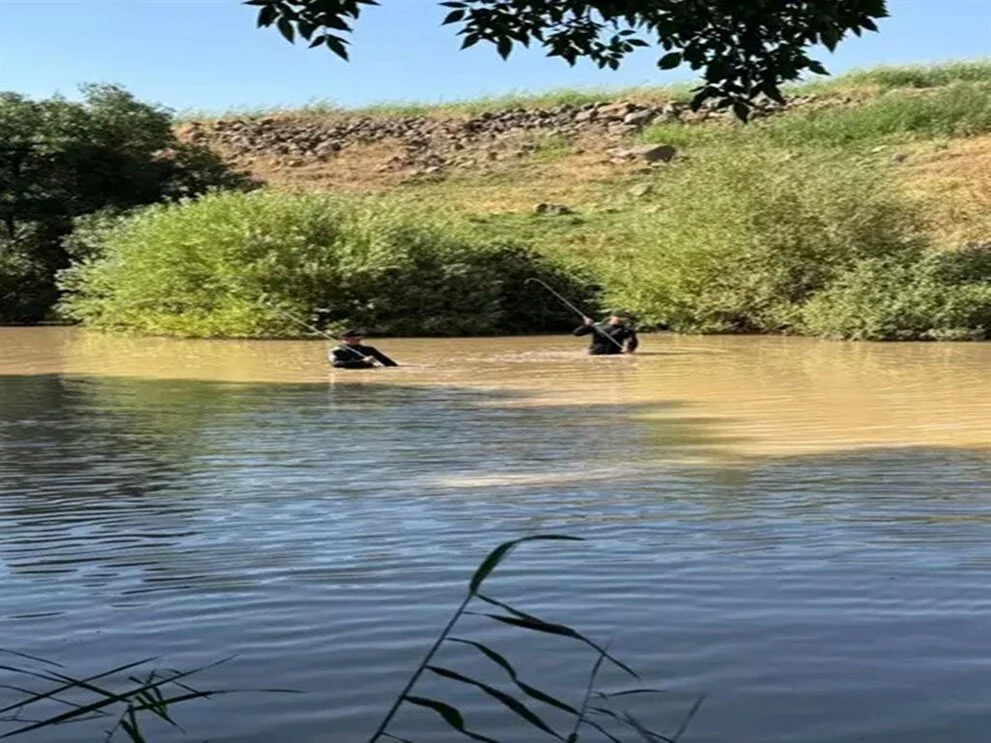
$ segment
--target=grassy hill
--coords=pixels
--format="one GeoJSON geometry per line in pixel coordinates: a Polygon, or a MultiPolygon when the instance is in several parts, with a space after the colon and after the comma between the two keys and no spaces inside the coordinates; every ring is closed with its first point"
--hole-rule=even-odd
{"type": "MultiPolygon", "coordinates": [[[[684,90],[569,91],[429,106],[404,105],[345,111],[319,104],[297,111],[251,111],[183,121],[180,137],[212,147],[268,186],[260,195],[221,197],[140,217],[130,230],[110,234],[110,260],[67,277],[69,315],[97,325],[193,335],[265,337],[296,332],[275,314],[262,312],[246,297],[267,293],[299,313],[332,306],[336,320],[409,334],[509,332],[526,324],[518,305],[534,300],[518,289],[527,273],[555,274],[590,305],[625,307],[647,327],[666,327],[685,332],[781,332],[864,339],[958,339],[991,337],[991,59],[926,67],[881,68],[793,87],[786,107],[763,103],[747,126],[718,110],[689,111],[684,90]],[[147,275],[167,276],[170,283],[146,284],[147,275]]],[[[567,321],[543,309],[545,330],[567,321]]]]}
{"type": "MultiPolygon", "coordinates": [[[[275,189],[298,191],[354,191],[391,195],[475,216],[529,216],[538,202],[560,203],[583,215],[581,220],[566,220],[573,229],[554,228],[555,240],[607,229],[623,212],[636,213],[663,208],[665,186],[674,170],[690,168],[700,156],[746,146],[778,151],[799,159],[821,155],[883,169],[906,194],[918,201],[938,239],[948,245],[991,238],[991,59],[932,66],[875,68],[793,87],[788,93],[799,104],[745,126],[723,117],[701,115],[653,123],[618,137],[595,130],[562,133],[540,129],[513,128],[459,150],[458,166],[425,173],[422,168],[389,167],[390,160],[402,154],[403,136],[350,141],[330,159],[285,161],[276,151],[241,157],[221,146],[237,162],[275,189]],[[680,154],[671,167],[645,169],[639,162],[615,163],[608,151],[626,143],[673,144],[680,154]]],[[[384,104],[348,111],[321,102],[299,110],[230,112],[215,120],[278,120],[282,125],[313,126],[315,122],[386,121],[405,116],[462,122],[504,112],[527,112],[622,102],[660,106],[687,101],[688,89],[640,88],[619,90],[568,90],[439,104],[384,104]]]]}

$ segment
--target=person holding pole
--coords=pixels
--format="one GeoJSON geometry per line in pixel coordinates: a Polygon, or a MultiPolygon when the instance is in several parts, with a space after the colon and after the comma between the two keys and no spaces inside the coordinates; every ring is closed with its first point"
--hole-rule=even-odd
{"type": "Polygon", "coordinates": [[[573,332],[575,336],[593,335],[589,351],[589,355],[615,355],[625,353],[634,354],[639,344],[636,332],[631,323],[619,312],[614,310],[609,315],[605,323],[597,323],[545,282],[534,277],[527,279],[524,283],[536,283],[540,285],[567,307],[583,318],[583,324],[573,332]]]}
{"type": "Polygon", "coordinates": [[[363,369],[372,368],[376,361],[386,367],[397,367],[397,363],[373,347],[361,344],[365,334],[359,330],[346,330],[339,336],[340,344],[330,352],[329,357],[333,368],[350,369],[363,369]]]}
{"type": "Polygon", "coordinates": [[[630,354],[635,353],[639,343],[635,330],[620,313],[613,311],[604,323],[597,323],[591,318],[587,316],[583,317],[583,324],[574,331],[575,336],[593,335],[588,353],[592,355],[612,355],[624,353],[630,354]]]}

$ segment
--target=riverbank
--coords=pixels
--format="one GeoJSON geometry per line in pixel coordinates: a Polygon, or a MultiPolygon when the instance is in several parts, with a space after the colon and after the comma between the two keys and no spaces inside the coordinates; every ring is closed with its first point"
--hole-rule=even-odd
{"type": "Polygon", "coordinates": [[[593,313],[617,306],[633,314],[644,329],[662,327],[685,333],[791,334],[866,340],[980,340],[991,335],[991,61],[869,70],[792,90],[791,106],[761,105],[756,121],[745,126],[716,111],[689,112],[682,91],[575,92],[438,107],[388,107],[352,112],[323,108],[229,116],[178,125],[179,138],[210,148],[266,185],[259,193],[216,196],[170,208],[155,207],[125,225],[104,221],[76,232],[88,259],[61,276],[61,314],[99,329],[189,337],[299,337],[301,328],[278,313],[288,311],[311,320],[319,307],[329,330],[360,324],[379,334],[437,336],[557,331],[574,323],[574,316],[522,282],[538,275],[593,313]]]}

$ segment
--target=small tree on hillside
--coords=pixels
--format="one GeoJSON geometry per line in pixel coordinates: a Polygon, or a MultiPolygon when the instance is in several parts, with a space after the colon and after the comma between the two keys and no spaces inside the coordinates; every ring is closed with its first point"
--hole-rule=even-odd
{"type": "MultiPolygon", "coordinates": [[[[826,75],[825,67],[807,55],[808,47],[821,44],[831,51],[850,32],[859,36],[864,30],[876,31],[875,19],[887,17],[886,0],[461,0],[437,2],[448,10],[443,24],[459,26],[464,49],[482,41],[490,42],[505,59],[517,45],[538,45],[571,64],[586,58],[605,68],[617,69],[628,55],[640,47],[661,47],[664,51],[657,64],[663,71],[684,65],[703,72],[703,84],[696,89],[695,108],[712,98],[722,107],[732,106],[739,118],[747,119],[751,102],[761,94],[781,102],[780,84],[799,78],[805,71],[826,75]]],[[[276,26],[287,40],[304,39],[312,47],[324,45],[341,58],[347,59],[347,34],[366,6],[403,3],[411,0],[247,0],[246,4],[259,6],[258,26],[276,26]]]]}

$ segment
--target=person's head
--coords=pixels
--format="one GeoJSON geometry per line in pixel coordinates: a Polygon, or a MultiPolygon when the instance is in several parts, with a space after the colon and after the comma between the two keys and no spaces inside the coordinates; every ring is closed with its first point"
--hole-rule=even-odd
{"type": "Polygon", "coordinates": [[[608,324],[619,326],[626,324],[626,320],[625,316],[614,310],[608,314],[607,319],[608,324]]]}
{"type": "Polygon", "coordinates": [[[340,336],[340,339],[343,344],[351,346],[359,345],[366,335],[360,330],[352,329],[344,331],[340,336]]]}

